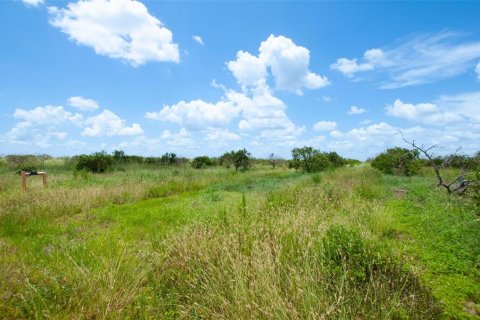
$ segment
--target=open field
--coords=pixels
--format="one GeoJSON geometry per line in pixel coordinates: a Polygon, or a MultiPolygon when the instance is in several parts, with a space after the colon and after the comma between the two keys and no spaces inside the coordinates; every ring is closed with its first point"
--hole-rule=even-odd
{"type": "Polygon", "coordinates": [[[434,188],[434,178],[428,174],[410,178],[383,175],[367,165],[314,174],[305,174],[282,168],[259,166],[244,173],[220,167],[196,170],[186,166],[159,167],[129,166],[108,174],[85,174],[76,177],[59,163],[49,162],[49,187],[43,190],[39,179],[29,178],[29,192],[21,193],[18,176],[5,168],[0,173],[0,318],[61,318],[256,319],[476,319],[480,313],[480,229],[478,216],[469,202],[434,188]]]}

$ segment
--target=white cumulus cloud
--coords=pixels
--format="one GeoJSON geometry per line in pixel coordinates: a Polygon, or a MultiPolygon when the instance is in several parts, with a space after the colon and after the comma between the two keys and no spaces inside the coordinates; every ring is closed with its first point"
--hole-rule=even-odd
{"type": "Polygon", "coordinates": [[[360,108],[356,106],[351,106],[348,112],[346,113],[349,115],[356,115],[361,114],[366,112],[367,111],[363,108],[360,108]]]}
{"type": "Polygon", "coordinates": [[[227,129],[217,128],[213,128],[215,129],[209,129],[206,133],[204,140],[217,142],[220,141],[229,141],[240,140],[241,138],[239,135],[232,132],[227,129]]]}
{"type": "Polygon", "coordinates": [[[356,73],[364,71],[369,71],[375,69],[375,67],[385,62],[385,56],[382,50],[377,48],[372,49],[368,50],[364,53],[364,63],[358,63],[358,59],[339,58],[336,62],[331,65],[331,69],[341,71],[345,76],[352,77],[356,73]]]}
{"type": "Polygon", "coordinates": [[[95,100],[81,97],[82,96],[73,96],[69,98],[68,97],[68,102],[71,107],[74,107],[84,111],[94,110],[99,108],[98,104],[95,100]]]}
{"type": "Polygon", "coordinates": [[[254,56],[247,52],[241,51],[237,52],[236,60],[231,61],[227,63],[229,69],[237,80],[239,84],[245,87],[250,86],[254,86],[265,85],[267,74],[268,76],[267,68],[264,62],[258,57],[254,56]]]}
{"type": "Polygon", "coordinates": [[[239,84],[243,86],[253,86],[262,85],[267,82],[267,76],[271,75],[275,82],[277,90],[282,90],[289,91],[301,94],[303,88],[310,89],[317,89],[328,85],[329,81],[327,77],[316,74],[309,69],[310,59],[310,52],[307,48],[297,45],[290,39],[284,36],[278,36],[270,35],[267,39],[260,44],[258,57],[247,52],[239,51],[236,60],[228,62],[227,66],[236,78],[239,84]]]}
{"type": "Polygon", "coordinates": [[[196,144],[192,137],[191,133],[184,128],[181,128],[179,132],[177,133],[172,132],[169,130],[164,130],[161,135],[161,138],[169,145],[175,146],[178,147],[196,147],[196,144]]]}
{"type": "Polygon", "coordinates": [[[85,128],[81,135],[93,137],[106,136],[121,136],[138,135],[143,133],[143,130],[138,123],[133,123],[132,126],[126,126],[125,121],[119,117],[114,113],[108,110],[104,110],[103,112],[95,116],[90,117],[85,120],[85,128]]]}
{"type": "Polygon", "coordinates": [[[33,6],[36,7],[44,3],[44,0],[21,0],[23,3],[29,6],[33,6]]]}
{"type": "Polygon", "coordinates": [[[179,54],[178,45],[173,42],[173,34],[155,17],[150,14],[144,4],[138,1],[124,0],[81,0],[74,3],[69,3],[66,8],[49,7],[50,21],[51,25],[58,28],[79,44],[93,48],[97,54],[124,60],[134,66],[142,65],[149,61],[164,61],[179,62],[179,54]]]}
{"type": "Polygon", "coordinates": [[[337,127],[337,123],[333,121],[320,121],[316,123],[315,123],[313,127],[314,130],[317,131],[331,131],[336,129],[337,127]]]}
{"type": "Polygon", "coordinates": [[[443,125],[463,120],[462,115],[456,112],[448,111],[440,111],[437,105],[433,103],[423,103],[415,104],[403,103],[400,99],[396,99],[393,104],[386,107],[387,115],[395,117],[407,119],[413,122],[419,122],[431,125],[443,125]]]}
{"type": "Polygon", "coordinates": [[[238,115],[238,109],[233,105],[231,101],[220,101],[216,103],[209,103],[202,100],[194,100],[189,102],[181,101],[171,106],[166,106],[157,112],[147,112],[145,115],[147,119],[166,121],[174,123],[193,129],[199,129],[207,127],[223,127],[228,125],[232,119],[238,115]]]}
{"type": "Polygon", "coordinates": [[[13,118],[19,121],[3,136],[2,140],[12,143],[29,145],[30,144],[43,148],[50,147],[53,140],[64,140],[69,135],[64,131],[58,128],[66,129],[67,126],[81,126],[83,118],[80,114],[74,114],[64,109],[63,106],[53,106],[49,105],[44,107],[37,107],[33,109],[16,109],[13,114],[13,118]]]}

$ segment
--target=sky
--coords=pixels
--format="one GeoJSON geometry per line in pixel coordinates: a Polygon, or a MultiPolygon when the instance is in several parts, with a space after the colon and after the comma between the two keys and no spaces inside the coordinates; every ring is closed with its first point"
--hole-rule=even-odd
{"type": "Polygon", "coordinates": [[[75,2],[42,0],[9,0],[0,2],[0,154],[46,154],[61,156],[102,151],[122,150],[129,154],[156,156],[169,152],[188,157],[203,155],[217,156],[227,151],[245,148],[256,157],[266,157],[271,153],[288,158],[293,147],[311,146],[324,151],[336,151],[342,156],[364,160],[392,146],[408,147],[401,137],[427,147],[438,143],[437,153],[450,153],[461,147],[461,153],[472,154],[480,149],[480,2],[374,2],[172,1],[84,0],[75,2]]]}

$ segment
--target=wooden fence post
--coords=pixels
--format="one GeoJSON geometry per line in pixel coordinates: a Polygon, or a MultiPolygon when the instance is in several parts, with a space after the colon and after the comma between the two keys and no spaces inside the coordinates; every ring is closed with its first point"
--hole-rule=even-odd
{"type": "Polygon", "coordinates": [[[46,187],[47,187],[47,174],[48,173],[45,172],[41,173],[42,177],[43,186],[46,187]]]}
{"type": "Polygon", "coordinates": [[[21,171],[21,177],[22,187],[22,191],[24,191],[25,193],[27,186],[26,181],[27,173],[25,171],[21,171]]]}

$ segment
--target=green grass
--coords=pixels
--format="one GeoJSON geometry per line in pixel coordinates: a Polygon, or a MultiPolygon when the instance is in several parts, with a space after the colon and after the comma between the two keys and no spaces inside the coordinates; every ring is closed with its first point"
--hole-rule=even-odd
{"type": "Polygon", "coordinates": [[[468,201],[447,195],[436,189],[431,176],[404,178],[385,176],[366,166],[344,169],[312,175],[306,175],[286,170],[259,167],[245,173],[219,168],[196,170],[184,167],[158,168],[133,167],[105,175],[89,175],[84,180],[57,165],[51,172],[49,188],[44,189],[32,182],[28,193],[23,195],[16,187],[17,177],[6,171],[0,174],[0,318],[55,318],[262,319],[407,319],[474,318],[480,301],[479,256],[480,229],[478,219],[468,201]]]}
{"type": "Polygon", "coordinates": [[[476,311],[480,310],[480,248],[480,231],[478,217],[470,206],[466,205],[466,200],[456,196],[450,196],[440,190],[431,187],[431,180],[423,179],[389,179],[388,183],[393,187],[406,187],[407,193],[405,197],[398,199],[391,199],[387,204],[387,212],[395,221],[393,225],[397,233],[396,246],[411,260],[411,264],[418,268],[418,272],[444,306],[446,317],[453,317],[466,318],[476,311]]]}

